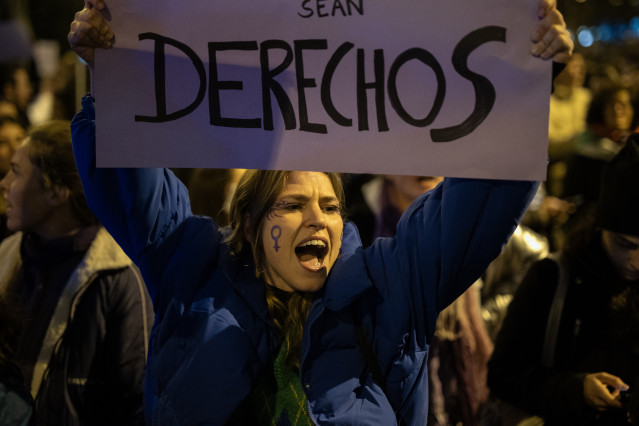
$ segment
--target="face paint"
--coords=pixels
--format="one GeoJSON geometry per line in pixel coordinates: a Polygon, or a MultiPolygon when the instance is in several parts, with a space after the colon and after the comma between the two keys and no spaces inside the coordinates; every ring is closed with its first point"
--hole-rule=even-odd
{"type": "Polygon", "coordinates": [[[295,209],[296,203],[292,203],[284,200],[281,200],[272,206],[269,210],[266,215],[267,219],[271,219],[275,216],[276,217],[280,217],[280,214],[277,213],[284,210],[291,210],[295,209]]]}
{"type": "Polygon", "coordinates": [[[261,239],[265,261],[264,279],[266,283],[286,291],[310,292],[319,290],[323,286],[330,271],[338,258],[343,228],[343,221],[339,211],[340,204],[329,177],[322,172],[291,172],[284,187],[276,200],[267,211],[261,232],[261,239]]]}
{"type": "Polygon", "coordinates": [[[278,241],[281,236],[282,230],[281,232],[281,227],[278,225],[274,225],[271,229],[271,236],[275,243],[273,247],[277,253],[278,249],[279,251],[280,246],[278,245],[278,241]]]}

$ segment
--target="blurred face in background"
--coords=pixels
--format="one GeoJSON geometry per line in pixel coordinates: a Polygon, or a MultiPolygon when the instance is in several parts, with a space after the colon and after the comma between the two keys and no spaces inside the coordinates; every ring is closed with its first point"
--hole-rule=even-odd
{"type": "Polygon", "coordinates": [[[30,80],[29,74],[25,68],[17,68],[13,74],[13,84],[9,84],[4,87],[4,92],[5,96],[9,101],[13,102],[22,110],[26,110],[33,94],[33,87],[30,80]]]}
{"type": "Polygon", "coordinates": [[[621,277],[629,281],[634,281],[639,280],[639,236],[635,236],[618,233],[606,230],[602,230],[601,238],[604,249],[621,277]]]}
{"type": "Polygon", "coordinates": [[[11,168],[4,178],[0,182],[0,187],[3,191],[6,204],[7,226],[9,230],[14,231],[34,232],[39,235],[48,225],[51,210],[50,201],[51,190],[45,188],[42,182],[42,176],[39,169],[29,159],[28,138],[16,151],[11,164],[11,168]]]}
{"type": "Polygon", "coordinates": [[[434,188],[443,180],[443,177],[404,175],[384,175],[385,178],[392,183],[391,194],[391,201],[403,212],[417,197],[434,188]]]}
{"type": "Polygon", "coordinates": [[[15,103],[8,101],[4,100],[0,100],[0,116],[7,116],[16,119],[20,118],[19,117],[19,113],[15,103]]]}
{"type": "Polygon", "coordinates": [[[605,125],[612,130],[619,130],[626,131],[630,129],[633,121],[634,113],[630,91],[623,89],[616,92],[605,107],[604,114],[605,125]]]}
{"type": "Polygon", "coordinates": [[[555,84],[564,86],[577,87],[581,87],[584,85],[586,77],[586,62],[583,56],[578,53],[574,53],[564,69],[555,79],[555,84]]]}
{"type": "Polygon", "coordinates": [[[11,100],[17,104],[19,109],[25,110],[29,104],[33,95],[33,87],[29,78],[29,73],[24,68],[19,68],[13,75],[13,97],[11,100]]]}
{"type": "Polygon", "coordinates": [[[8,121],[0,125],[0,177],[2,177],[9,171],[11,160],[20,143],[25,138],[25,130],[17,123],[8,121]]]}

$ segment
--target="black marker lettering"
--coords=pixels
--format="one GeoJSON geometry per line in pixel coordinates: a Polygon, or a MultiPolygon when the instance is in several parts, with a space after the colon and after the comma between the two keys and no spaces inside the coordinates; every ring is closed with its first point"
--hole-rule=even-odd
{"type": "Polygon", "coordinates": [[[353,0],[346,0],[347,4],[348,12],[349,15],[352,15],[352,11],[351,7],[356,10],[359,14],[359,15],[363,15],[364,13],[363,4],[363,0],[358,0],[358,1],[357,5],[353,0]]]}
{"type": "Polygon", "coordinates": [[[281,40],[269,40],[261,43],[260,48],[261,75],[262,85],[263,119],[264,130],[274,130],[271,101],[271,91],[273,93],[281,110],[285,125],[285,130],[296,129],[296,124],[295,113],[292,104],[285,91],[279,83],[274,78],[290,66],[293,60],[293,53],[291,47],[285,42],[281,40]],[[285,51],[286,55],[282,63],[272,70],[270,69],[268,52],[272,49],[281,49],[285,51]]]}
{"type": "Polygon", "coordinates": [[[335,107],[331,97],[331,87],[332,79],[338,64],[340,63],[342,59],[354,46],[354,44],[349,42],[345,42],[337,49],[328,62],[323,76],[320,90],[322,103],[324,108],[331,119],[336,123],[342,126],[348,127],[352,127],[352,119],[343,116],[335,107]]]}
{"type": "Polygon", "coordinates": [[[139,40],[144,40],[148,39],[155,40],[154,53],[154,66],[156,109],[156,116],[151,116],[135,115],[134,120],[137,122],[147,122],[158,123],[171,121],[180,118],[189,114],[197,108],[204,98],[206,91],[206,72],[203,63],[194,51],[186,45],[178,41],[153,33],[143,33],[139,35],[139,40]],[[193,64],[198,74],[200,84],[196,98],[189,106],[167,115],[166,106],[166,85],[165,43],[173,46],[185,53],[193,64]]]}
{"type": "MultiPolygon", "coordinates": [[[[262,128],[268,131],[274,131],[273,98],[281,114],[285,130],[297,129],[297,113],[299,113],[299,131],[324,134],[328,132],[326,123],[313,123],[309,118],[309,100],[309,89],[319,87],[316,79],[304,75],[308,70],[304,56],[310,51],[322,58],[328,57],[328,43],[326,39],[293,40],[293,46],[283,40],[247,41],[208,42],[209,65],[208,100],[210,124],[214,126],[242,128],[262,128]],[[220,80],[217,57],[219,51],[259,51],[261,75],[262,117],[254,118],[222,117],[221,90],[243,90],[244,82],[239,80],[220,80]],[[292,88],[294,76],[297,92],[297,112],[282,83],[289,82],[287,89],[292,88]],[[280,58],[275,65],[270,64],[272,57],[280,58]]],[[[440,64],[432,54],[423,48],[411,48],[401,53],[392,63],[386,76],[385,58],[383,49],[374,49],[373,55],[372,79],[366,79],[366,49],[356,49],[355,59],[355,100],[357,111],[338,111],[332,96],[331,89],[339,66],[356,46],[350,42],[343,42],[330,56],[323,70],[310,70],[315,74],[322,72],[319,99],[329,118],[339,126],[353,127],[353,116],[357,116],[357,131],[369,131],[369,91],[374,89],[374,101],[378,132],[389,131],[386,107],[386,97],[399,118],[411,126],[425,127],[433,123],[442,107],[446,93],[446,79],[440,64]],[[404,106],[414,93],[402,93],[403,105],[398,88],[401,68],[413,59],[425,65],[435,74],[437,86],[430,109],[423,118],[411,115],[404,106]]],[[[206,68],[195,52],[183,43],[154,33],[141,33],[139,40],[154,40],[154,64],[156,116],[135,115],[135,121],[159,123],[178,119],[191,113],[200,105],[207,93],[206,68]],[[192,62],[199,79],[199,88],[195,100],[187,107],[171,113],[167,112],[166,67],[166,44],[177,48],[192,62]]],[[[475,94],[475,105],[473,111],[460,125],[430,130],[432,142],[449,142],[470,134],[485,120],[493,108],[496,97],[494,85],[485,77],[468,69],[468,58],[479,46],[492,41],[506,42],[506,29],[498,26],[488,26],[473,31],[460,40],[453,52],[452,63],[457,73],[472,83],[475,94]]],[[[356,0],[333,0],[333,16],[339,10],[344,11],[344,4],[354,6],[356,0]]],[[[330,0],[317,0],[318,12],[330,0]]],[[[353,68],[344,67],[348,72],[353,68]]]]}
{"type": "Polygon", "coordinates": [[[310,132],[323,134],[327,134],[327,128],[325,124],[312,123],[308,121],[308,111],[306,101],[305,88],[310,87],[316,87],[317,85],[314,79],[305,78],[304,74],[303,55],[303,50],[327,50],[327,40],[296,40],[294,43],[296,75],[297,79],[298,103],[299,110],[300,130],[310,132]]]}
{"type": "Polygon", "coordinates": [[[358,131],[369,130],[367,100],[366,89],[375,89],[375,101],[378,125],[379,132],[389,130],[387,122],[385,107],[384,74],[384,61],[383,50],[379,49],[374,51],[374,69],[375,81],[366,84],[365,77],[364,54],[364,49],[357,49],[357,98],[358,120],[358,131]]]}
{"type": "Polygon", "coordinates": [[[347,14],[341,2],[341,0],[334,0],[331,16],[335,16],[336,12],[338,9],[341,11],[341,15],[343,16],[347,16],[347,14]]]}
{"type": "Polygon", "coordinates": [[[400,117],[407,123],[417,127],[424,127],[432,123],[436,117],[443,103],[445,95],[446,87],[445,77],[442,69],[439,63],[431,53],[423,49],[417,48],[412,48],[400,54],[392,64],[389,72],[388,83],[389,98],[391,105],[400,117]],[[414,59],[416,59],[428,66],[435,72],[437,83],[437,90],[433,104],[429,113],[425,118],[421,119],[414,118],[406,111],[401,103],[397,89],[397,75],[402,66],[407,62],[414,59]]]}
{"type": "Polygon", "coordinates": [[[498,26],[487,26],[474,31],[463,38],[457,45],[454,51],[452,60],[455,70],[462,76],[472,82],[475,90],[475,106],[473,112],[465,121],[458,125],[446,128],[430,130],[432,142],[449,142],[470,134],[482,123],[491,111],[495,101],[495,90],[491,82],[485,77],[469,70],[467,64],[468,57],[478,46],[491,41],[506,42],[506,29],[498,26]]]}
{"type": "Polygon", "coordinates": [[[217,51],[235,50],[252,51],[259,49],[256,41],[250,41],[242,42],[238,41],[236,42],[211,42],[208,44],[209,52],[210,70],[209,109],[210,123],[217,126],[226,127],[249,128],[261,128],[261,120],[258,118],[245,119],[239,118],[226,118],[221,116],[220,93],[221,90],[243,90],[243,83],[240,81],[221,81],[218,79],[217,60],[217,51]]]}
{"type": "Polygon", "coordinates": [[[302,14],[298,12],[298,15],[303,18],[309,18],[313,16],[313,9],[310,8],[306,5],[311,1],[309,0],[303,0],[302,5],[301,5],[304,10],[308,12],[306,14],[302,14]]]}
{"type": "Polygon", "coordinates": [[[326,12],[321,11],[326,7],[324,3],[325,0],[316,0],[317,4],[317,13],[318,17],[326,17],[330,15],[326,12]]]}

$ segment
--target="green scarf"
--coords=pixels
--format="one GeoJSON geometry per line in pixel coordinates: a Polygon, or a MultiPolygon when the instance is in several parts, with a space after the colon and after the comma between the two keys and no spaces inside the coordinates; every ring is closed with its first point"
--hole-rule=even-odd
{"type": "Polygon", "coordinates": [[[264,373],[253,389],[250,396],[250,406],[259,425],[284,426],[314,426],[308,411],[308,404],[297,369],[285,364],[286,349],[283,344],[274,362],[273,369],[266,368],[264,373]]]}

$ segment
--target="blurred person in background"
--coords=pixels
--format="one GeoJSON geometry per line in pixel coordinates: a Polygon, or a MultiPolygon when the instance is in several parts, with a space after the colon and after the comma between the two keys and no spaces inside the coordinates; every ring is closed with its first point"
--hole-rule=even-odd
{"type": "Polygon", "coordinates": [[[562,157],[561,152],[554,153],[553,149],[559,145],[568,144],[573,137],[586,130],[586,118],[592,95],[590,89],[584,86],[587,74],[586,60],[581,53],[575,52],[566,66],[553,80],[553,91],[550,101],[549,133],[550,153],[550,158],[562,157]]]}
{"type": "Polygon", "coordinates": [[[212,217],[220,227],[228,225],[230,216],[230,204],[238,183],[246,169],[212,169],[196,168],[191,170],[186,178],[192,212],[197,215],[202,215],[212,217]]]}
{"type": "Polygon", "coordinates": [[[386,237],[395,235],[396,226],[399,219],[411,202],[424,193],[436,187],[438,183],[442,181],[444,177],[405,175],[372,175],[364,174],[360,175],[352,174],[346,182],[347,193],[346,198],[348,202],[347,213],[350,220],[357,224],[364,248],[368,246],[378,237],[382,236],[386,237]]]}
{"type": "Polygon", "coordinates": [[[519,420],[531,415],[541,416],[546,426],[594,425],[611,426],[628,424],[628,415],[636,421],[637,391],[629,386],[639,382],[639,230],[639,135],[633,135],[615,158],[608,163],[602,175],[601,192],[595,214],[588,217],[588,223],[570,234],[560,257],[556,259],[547,258],[534,264],[524,278],[511,303],[495,344],[495,350],[489,365],[488,383],[492,392],[521,411],[519,420]]]}
{"type": "Polygon", "coordinates": [[[546,190],[549,195],[557,196],[561,195],[561,182],[565,174],[566,166],[565,162],[573,152],[573,138],[586,130],[586,118],[592,95],[591,91],[584,86],[587,74],[586,61],[582,54],[575,52],[563,71],[556,76],[553,81],[553,92],[550,98],[549,117],[549,154],[550,162],[548,170],[548,179],[546,183],[546,190]]]}
{"type": "MultiPolygon", "coordinates": [[[[26,135],[26,130],[15,118],[8,116],[0,116],[0,179],[6,175],[10,169],[11,161],[15,152],[26,135]]],[[[12,233],[6,226],[6,204],[3,196],[0,200],[0,242],[12,233]]]]}
{"type": "Polygon", "coordinates": [[[14,344],[22,316],[17,308],[14,300],[9,300],[6,294],[0,294],[0,426],[35,426],[35,407],[33,399],[24,383],[22,374],[18,366],[13,359],[15,348],[14,344]]]}
{"type": "Polygon", "coordinates": [[[18,120],[23,127],[27,128],[30,124],[27,111],[33,96],[34,89],[29,69],[26,65],[10,63],[0,64],[0,100],[14,104],[18,114],[18,120]]]}
{"type": "Polygon", "coordinates": [[[34,127],[14,154],[9,171],[0,183],[7,206],[7,228],[15,233],[0,243],[0,293],[15,300],[23,317],[13,345],[13,359],[19,366],[26,385],[36,402],[38,425],[143,425],[142,392],[149,334],[153,319],[151,302],[138,270],[97,220],[87,206],[72,152],[69,121],[54,121],[34,127]]]}
{"type": "Polygon", "coordinates": [[[2,99],[0,99],[0,116],[7,116],[12,118],[16,120],[19,118],[18,110],[15,104],[6,100],[2,99]]]}
{"type": "Polygon", "coordinates": [[[0,116],[0,177],[3,177],[9,171],[11,160],[15,152],[26,135],[26,129],[14,118],[10,116],[0,116]]]}
{"type": "Polygon", "coordinates": [[[616,155],[624,145],[627,137],[633,131],[634,115],[633,101],[630,90],[616,86],[600,90],[593,98],[587,116],[587,130],[576,136],[574,141],[575,151],[568,161],[566,173],[562,185],[562,198],[575,204],[576,210],[567,223],[568,232],[588,211],[593,209],[600,192],[601,173],[606,163],[616,155]]]}

